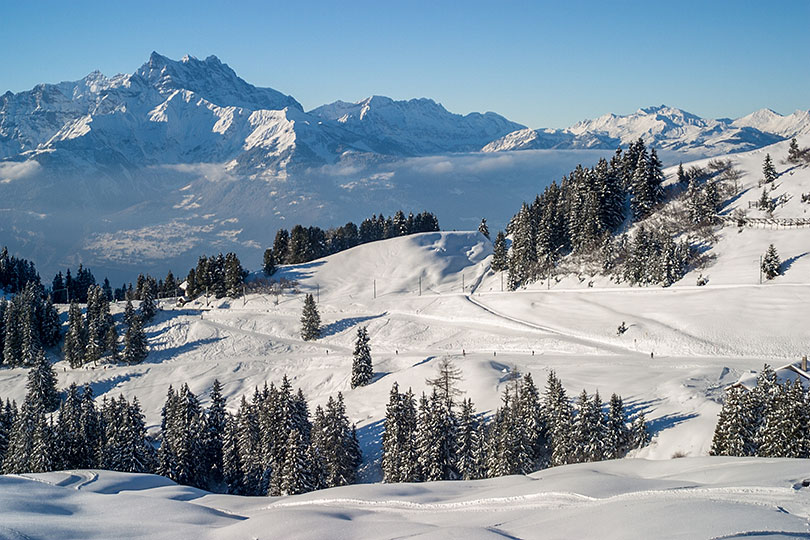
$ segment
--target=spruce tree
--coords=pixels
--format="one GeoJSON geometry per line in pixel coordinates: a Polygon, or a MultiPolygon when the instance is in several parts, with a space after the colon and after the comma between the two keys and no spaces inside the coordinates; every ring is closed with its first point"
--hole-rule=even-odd
{"type": "Polygon", "coordinates": [[[763,163],[763,179],[764,183],[771,183],[775,181],[778,175],[774,166],[771,159],[770,154],[767,154],[763,163]]]}
{"type": "Polygon", "coordinates": [[[29,398],[40,403],[44,412],[53,412],[59,407],[60,397],[56,387],[56,376],[51,364],[47,359],[42,351],[38,352],[35,363],[29,371],[26,387],[29,398]]]}
{"type": "Polygon", "coordinates": [[[689,178],[684,171],[682,161],[679,165],[677,172],[677,178],[679,183],[683,185],[689,184],[690,180],[689,178]]]}
{"type": "Polygon", "coordinates": [[[351,387],[365,386],[371,382],[373,375],[372,361],[371,357],[367,327],[358,327],[353,359],[351,383],[351,387]]]}
{"type": "Polygon", "coordinates": [[[156,311],[156,307],[152,289],[150,287],[146,286],[142,292],[141,301],[139,308],[142,322],[147,323],[154,318],[156,311]]]}
{"type": "Polygon", "coordinates": [[[232,417],[228,416],[226,424],[226,429],[223,438],[223,478],[227,487],[227,493],[231,494],[242,495],[246,494],[244,490],[244,474],[242,468],[242,458],[241,458],[237,424],[236,420],[232,417]]]}
{"type": "Polygon", "coordinates": [[[223,450],[227,419],[227,413],[225,409],[225,399],[222,395],[222,385],[215,378],[210,395],[211,402],[206,415],[204,437],[205,457],[204,457],[207,480],[207,488],[214,491],[224,479],[223,450]]]}
{"type": "Polygon", "coordinates": [[[508,253],[506,243],[506,237],[503,231],[498,231],[493,248],[493,256],[491,264],[491,267],[494,272],[499,272],[508,269],[508,253]]]}
{"type": "Polygon", "coordinates": [[[794,136],[791,140],[788,151],[788,155],[787,160],[791,163],[797,163],[800,161],[802,154],[797,142],[797,140],[794,136]]]}
{"type": "Polygon", "coordinates": [[[631,448],[638,449],[636,448],[641,448],[649,444],[651,438],[647,428],[646,418],[643,412],[640,412],[633,421],[631,428],[631,448]]]}
{"type": "Polygon", "coordinates": [[[276,269],[274,254],[272,248],[267,248],[264,253],[263,258],[263,264],[262,268],[265,275],[269,277],[275,273],[276,269]]]}
{"type": "Polygon", "coordinates": [[[458,420],[457,443],[456,454],[457,468],[460,479],[465,480],[471,480],[481,478],[482,472],[476,454],[478,448],[482,442],[479,439],[479,423],[477,419],[473,403],[471,399],[464,399],[461,404],[461,409],[458,420]]]}
{"type": "Polygon", "coordinates": [[[780,266],[781,268],[781,262],[777,252],[773,244],[770,244],[765,253],[762,259],[761,269],[767,280],[773,279],[781,273],[780,266]]]}
{"type": "Polygon", "coordinates": [[[511,225],[511,231],[513,239],[510,255],[508,261],[508,282],[510,290],[515,290],[521,285],[533,280],[537,271],[537,257],[536,232],[528,205],[524,202],[521,209],[513,219],[511,225]]]}
{"type": "Polygon", "coordinates": [[[148,356],[148,346],[146,336],[142,324],[142,318],[138,315],[134,315],[129,326],[126,331],[124,339],[123,362],[130,364],[137,364],[142,362],[148,356]]]}
{"type": "Polygon", "coordinates": [[[301,433],[294,429],[290,433],[286,444],[284,458],[279,471],[278,495],[296,495],[313,490],[312,465],[311,456],[306,443],[301,433]]]}
{"type": "Polygon", "coordinates": [[[301,332],[301,338],[305,341],[309,341],[317,339],[320,335],[321,330],[320,326],[321,320],[312,294],[306,294],[301,320],[302,327],[301,332]]]}
{"type": "Polygon", "coordinates": [[[482,218],[482,220],[478,228],[478,232],[479,232],[484,235],[487,239],[490,239],[490,235],[488,227],[486,222],[486,218],[482,218]]]}

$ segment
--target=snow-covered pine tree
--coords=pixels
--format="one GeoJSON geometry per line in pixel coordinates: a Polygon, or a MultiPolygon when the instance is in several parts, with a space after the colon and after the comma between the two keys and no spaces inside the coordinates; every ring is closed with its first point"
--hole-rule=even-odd
{"type": "Polygon", "coordinates": [[[478,232],[479,232],[484,235],[487,239],[490,239],[490,233],[486,222],[486,218],[482,218],[480,225],[479,223],[478,232]]]}
{"type": "Polygon", "coordinates": [[[37,355],[33,367],[29,370],[26,388],[31,399],[39,402],[45,412],[53,412],[59,407],[60,397],[56,387],[56,376],[51,364],[47,359],[41,349],[37,355]]]}
{"type": "Polygon", "coordinates": [[[18,315],[19,309],[18,302],[7,302],[4,314],[4,324],[3,322],[4,334],[3,363],[7,366],[12,367],[18,365],[21,361],[21,349],[22,345],[21,341],[21,325],[18,315]]]}
{"type": "Polygon", "coordinates": [[[630,431],[627,426],[622,398],[614,393],[610,398],[607,422],[607,440],[605,446],[605,459],[618,459],[623,457],[628,452],[630,444],[630,431]]]}
{"type": "Polygon", "coordinates": [[[491,264],[491,269],[495,272],[499,272],[508,269],[508,252],[506,244],[506,237],[503,231],[498,231],[493,248],[493,256],[491,264]]]}
{"type": "MultiPolygon", "coordinates": [[[[57,346],[60,340],[61,324],[58,313],[54,305],[50,296],[47,299],[44,307],[43,318],[41,322],[40,337],[41,342],[44,347],[52,347],[57,346]]],[[[0,319],[2,319],[1,314],[0,319]]]]}
{"type": "Polygon", "coordinates": [[[371,382],[373,375],[372,361],[369,343],[368,331],[366,326],[362,326],[357,328],[357,337],[353,357],[351,383],[351,387],[365,386],[371,382]]]}
{"type": "Polygon", "coordinates": [[[481,478],[482,474],[477,457],[476,452],[482,441],[479,440],[479,422],[475,412],[475,408],[471,399],[464,399],[461,404],[461,409],[458,420],[456,458],[459,477],[463,480],[469,480],[481,478]]]}
{"type": "Polygon", "coordinates": [[[127,328],[124,339],[123,362],[130,364],[137,364],[142,362],[148,355],[148,345],[141,317],[137,314],[133,316],[130,326],[127,328]]]}
{"type": "Polygon", "coordinates": [[[114,325],[110,325],[104,338],[104,348],[110,354],[109,361],[116,364],[120,358],[118,340],[118,334],[114,325]]]}
{"type": "Polygon", "coordinates": [[[517,417],[524,427],[529,464],[528,468],[532,471],[546,467],[550,457],[547,442],[547,428],[545,414],[538,389],[533,380],[531,373],[526,373],[521,382],[516,403],[516,411],[517,417]]]}
{"type": "Polygon", "coordinates": [[[798,163],[801,158],[801,151],[798,145],[796,137],[793,137],[789,145],[787,158],[788,162],[793,163],[798,163]]]}
{"type": "Polygon", "coordinates": [[[305,341],[309,341],[317,339],[320,335],[321,330],[320,325],[321,321],[314,298],[312,294],[306,294],[301,320],[302,327],[301,332],[301,338],[305,341]]]}
{"type": "Polygon", "coordinates": [[[773,279],[781,273],[781,262],[777,252],[773,244],[770,244],[763,257],[761,268],[763,273],[768,280],[773,279]]]}
{"type": "Polygon", "coordinates": [[[535,277],[537,270],[537,256],[536,233],[528,205],[524,202],[521,209],[513,219],[510,230],[513,240],[508,263],[508,282],[510,290],[515,290],[522,284],[529,282],[535,277]]]}
{"type": "Polygon", "coordinates": [[[235,253],[230,252],[225,256],[224,277],[225,286],[227,296],[234,298],[239,298],[242,294],[242,289],[247,272],[244,271],[238,258],[235,253]]]}
{"type": "Polygon", "coordinates": [[[48,472],[51,461],[51,438],[45,412],[39,399],[33,396],[27,396],[16,417],[10,433],[8,447],[3,464],[3,474],[15,474],[27,472],[48,472]]]}
{"type": "MultiPolygon", "coordinates": [[[[273,463],[268,460],[268,466],[264,463],[260,445],[261,436],[257,409],[259,405],[249,403],[243,395],[238,413],[234,420],[239,458],[241,463],[241,472],[232,471],[239,483],[234,485],[241,485],[241,492],[246,495],[259,495],[261,483],[266,469],[273,463]]],[[[279,441],[279,446],[283,446],[283,441],[279,441]]],[[[265,478],[269,482],[270,478],[265,478]]]]}
{"type": "Polygon", "coordinates": [[[223,478],[229,494],[242,495],[246,494],[244,490],[244,474],[242,468],[242,461],[240,453],[237,423],[233,417],[227,414],[226,428],[223,439],[223,478]]]}
{"type": "Polygon", "coordinates": [[[3,472],[3,463],[8,450],[12,430],[17,414],[16,404],[7,399],[4,407],[0,398],[0,472],[3,472]]]}
{"type": "Polygon", "coordinates": [[[766,184],[774,182],[778,176],[769,153],[767,153],[763,163],[763,180],[766,184]]]}
{"type": "Polygon", "coordinates": [[[296,495],[313,490],[312,465],[310,452],[302,434],[294,429],[290,433],[286,443],[284,460],[279,471],[279,495],[296,495]]]}
{"type": "Polygon", "coordinates": [[[175,396],[169,395],[163,411],[164,415],[163,420],[164,425],[163,438],[159,453],[159,474],[169,477],[179,483],[205,488],[207,484],[207,476],[203,459],[205,448],[204,438],[205,416],[197,398],[185,383],[175,396]]]}
{"type": "Polygon", "coordinates": [[[274,258],[274,253],[272,248],[267,248],[264,253],[263,258],[263,262],[262,269],[266,277],[272,276],[276,270],[276,266],[274,258]]]}
{"type": "Polygon", "coordinates": [[[205,419],[204,441],[205,453],[205,465],[207,489],[214,491],[218,490],[223,480],[223,448],[227,419],[227,413],[225,409],[225,399],[222,395],[222,386],[219,381],[215,379],[210,394],[210,404],[205,419]]]}
{"type": "Polygon", "coordinates": [[[322,409],[316,413],[316,420],[313,425],[312,444],[321,462],[324,475],[324,483],[326,487],[333,487],[351,484],[356,481],[356,469],[359,464],[358,459],[359,450],[346,414],[342,394],[338,393],[337,399],[330,397],[327,404],[325,413],[322,409]]]}
{"type": "Polygon", "coordinates": [[[65,400],[60,404],[55,433],[56,450],[54,454],[54,465],[60,469],[68,469],[81,468],[82,457],[86,443],[82,436],[81,421],[82,403],[77,385],[73,382],[68,389],[65,400]]]}
{"type": "Polygon", "coordinates": [[[381,463],[384,482],[389,483],[401,482],[401,464],[403,451],[399,444],[403,438],[400,432],[402,428],[401,424],[402,410],[401,404],[402,399],[397,382],[394,382],[390,392],[386,412],[382,437],[382,459],[381,463]]]}
{"type": "Polygon", "coordinates": [[[639,412],[639,413],[634,420],[631,427],[631,448],[635,449],[645,447],[650,441],[650,435],[647,428],[646,418],[643,412],[639,412]]]}
{"type": "Polygon", "coordinates": [[[142,322],[147,323],[154,318],[156,311],[155,299],[154,298],[152,288],[147,286],[143,291],[139,308],[142,322]]]}
{"type": "Polygon", "coordinates": [[[84,328],[84,323],[80,307],[74,302],[70,304],[68,315],[68,330],[65,337],[63,348],[64,359],[69,363],[72,368],[78,368],[83,364],[85,356],[86,342],[86,334],[84,328]]]}
{"type": "Polygon", "coordinates": [[[127,299],[125,306],[124,314],[123,318],[123,322],[126,327],[130,327],[134,318],[136,314],[132,303],[130,299],[127,299]]]}
{"type": "Polygon", "coordinates": [[[573,424],[571,404],[561,383],[554,371],[550,371],[547,379],[547,383],[544,397],[547,423],[551,452],[551,465],[555,466],[572,463],[574,452],[574,442],[572,438],[573,424]]]}
{"type": "Polygon", "coordinates": [[[75,467],[85,469],[97,467],[97,457],[96,453],[100,445],[102,437],[102,428],[101,421],[95,403],[92,388],[88,382],[83,388],[81,403],[80,421],[81,437],[83,445],[80,449],[77,457],[78,465],[75,467]]]}
{"type": "Polygon", "coordinates": [[[682,162],[680,162],[679,165],[677,172],[677,178],[679,183],[683,185],[689,184],[690,180],[689,178],[686,174],[684,170],[682,162]]]}
{"type": "Polygon", "coordinates": [[[638,155],[637,162],[630,180],[631,205],[631,209],[634,221],[639,221],[647,217],[651,212],[656,202],[656,194],[654,190],[653,182],[650,176],[650,167],[646,149],[642,147],[638,155]]]}

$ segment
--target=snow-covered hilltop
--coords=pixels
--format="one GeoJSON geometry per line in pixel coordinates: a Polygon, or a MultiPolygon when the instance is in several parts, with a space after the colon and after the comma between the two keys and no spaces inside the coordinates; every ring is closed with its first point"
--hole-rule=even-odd
{"type": "Polygon", "coordinates": [[[581,121],[566,129],[525,129],[516,131],[490,143],[483,148],[484,152],[553,148],[602,148],[609,149],[627,145],[639,138],[660,149],[688,152],[699,152],[705,155],[717,155],[756,149],[798,135],[810,132],[810,111],[797,111],[785,117],[766,108],[736,120],[724,119],[705,119],[677,108],[662,106],[643,108],[632,114],[623,116],[608,114],[592,120],[581,121]]]}

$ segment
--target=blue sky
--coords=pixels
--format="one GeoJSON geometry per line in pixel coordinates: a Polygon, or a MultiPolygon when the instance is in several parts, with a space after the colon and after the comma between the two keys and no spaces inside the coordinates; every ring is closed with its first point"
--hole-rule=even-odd
{"type": "Polygon", "coordinates": [[[609,112],[626,114],[645,106],[667,104],[707,117],[737,117],[766,106],[782,113],[810,108],[810,73],[805,60],[810,48],[810,0],[669,2],[593,1],[546,2],[476,1],[279,2],[151,1],[126,2],[42,1],[5,1],[0,14],[0,92],[26,90],[38,83],[78,79],[96,68],[108,75],[136,70],[154,49],[169,57],[217,55],[247,81],[291,94],[308,109],[338,99],[356,101],[374,93],[398,98],[431,97],[457,113],[492,110],[531,127],[562,127],[609,112]]]}

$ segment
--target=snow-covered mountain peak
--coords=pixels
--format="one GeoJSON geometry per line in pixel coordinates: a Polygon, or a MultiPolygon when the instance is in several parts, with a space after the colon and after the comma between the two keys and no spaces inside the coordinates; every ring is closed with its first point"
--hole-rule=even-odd
{"type": "Polygon", "coordinates": [[[293,98],[270,88],[255,87],[242,79],[227,65],[214,56],[210,56],[202,61],[188,54],[179,61],[174,61],[153,51],[148,61],[139,68],[133,76],[141,77],[152,87],[165,95],[177,90],[190,90],[200,95],[209,101],[221,106],[237,106],[250,109],[282,109],[286,107],[294,107],[303,110],[302,106],[293,98]]]}

